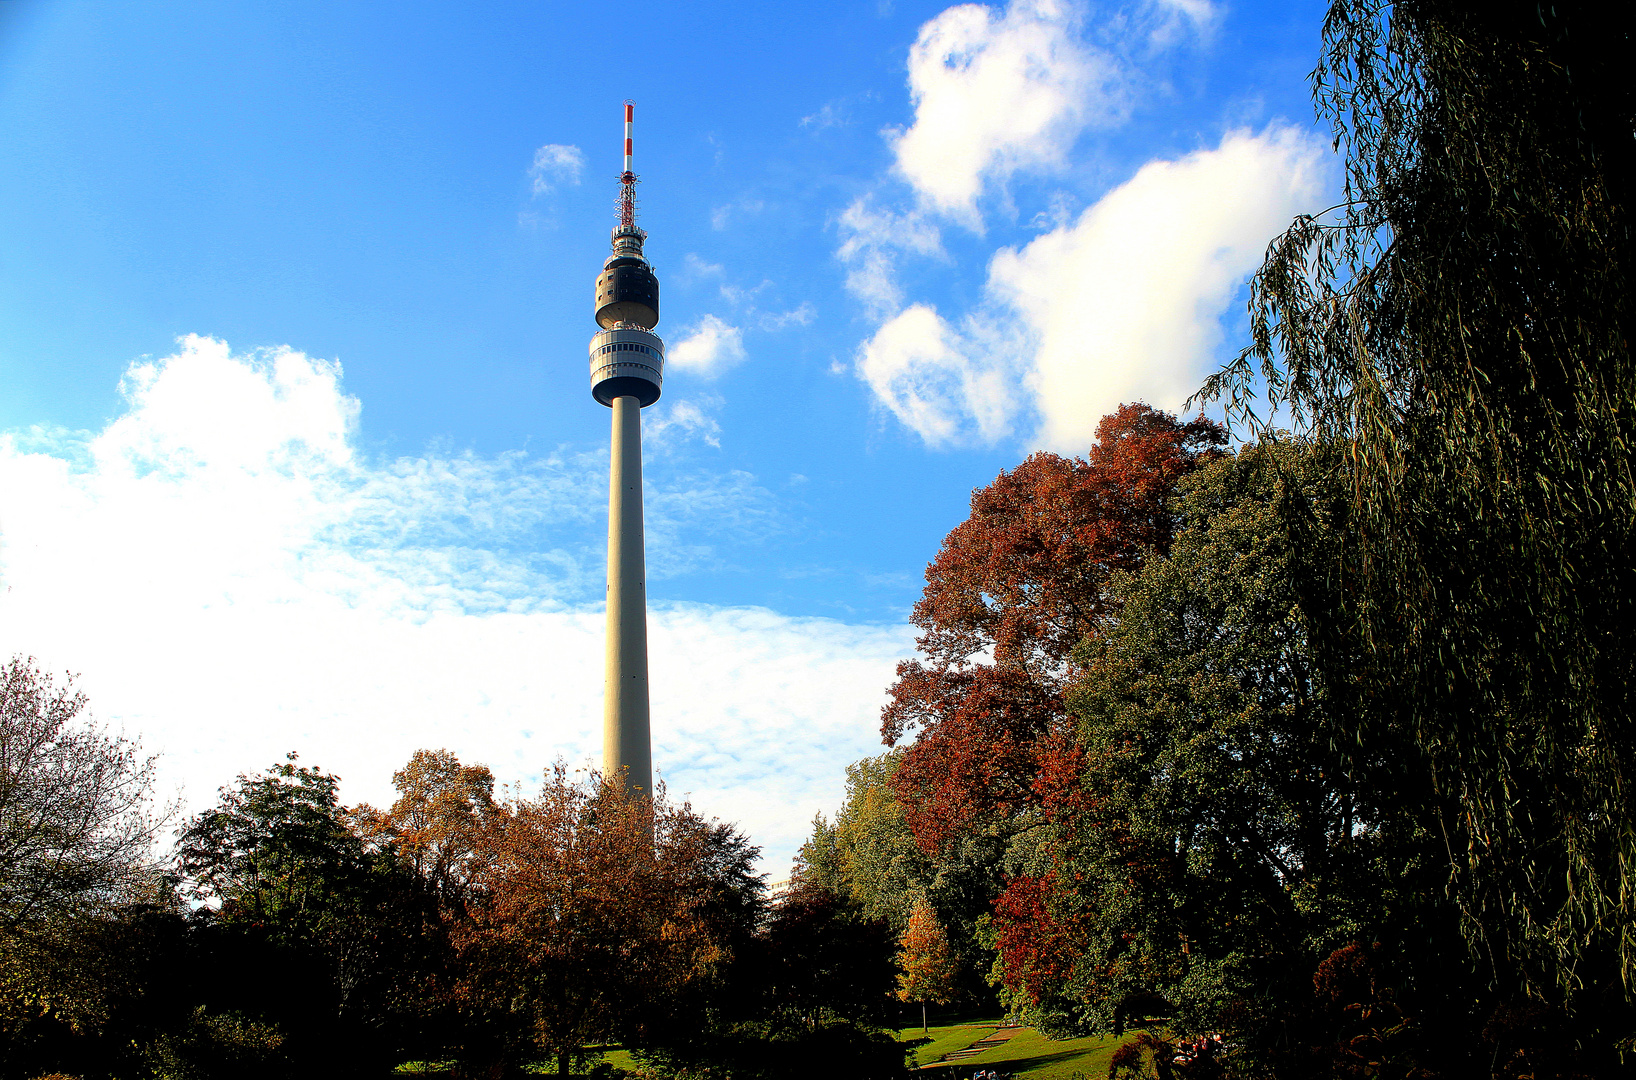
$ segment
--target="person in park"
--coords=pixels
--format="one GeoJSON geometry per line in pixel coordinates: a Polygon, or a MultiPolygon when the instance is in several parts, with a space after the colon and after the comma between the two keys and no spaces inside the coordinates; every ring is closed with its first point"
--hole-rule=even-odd
{"type": "Polygon", "coordinates": [[[947,1003],[954,995],[959,969],[946,933],[929,902],[923,896],[916,901],[907,926],[900,939],[898,989],[899,1000],[918,1001],[922,1006],[923,1034],[928,1030],[926,1008],[928,1002],[947,1003]]]}

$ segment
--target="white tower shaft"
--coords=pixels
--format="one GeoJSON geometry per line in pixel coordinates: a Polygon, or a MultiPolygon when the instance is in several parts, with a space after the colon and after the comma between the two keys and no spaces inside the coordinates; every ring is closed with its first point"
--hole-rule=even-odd
{"type": "Polygon", "coordinates": [[[652,789],[647,643],[640,423],[640,404],[635,396],[619,396],[611,401],[612,423],[609,502],[605,675],[604,746],[604,774],[610,778],[622,776],[631,788],[649,793],[652,789]]]}

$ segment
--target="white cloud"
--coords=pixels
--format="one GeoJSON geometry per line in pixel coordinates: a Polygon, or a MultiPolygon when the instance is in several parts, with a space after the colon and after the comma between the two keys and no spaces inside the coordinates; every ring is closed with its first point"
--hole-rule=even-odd
{"type": "Polygon", "coordinates": [[[1328,154],[1321,141],[1292,127],[1274,126],[1260,133],[1230,132],[1217,147],[1170,161],[1153,161],[1080,215],[1021,248],[1003,248],[991,260],[983,304],[955,328],[925,305],[915,305],[890,320],[861,348],[855,369],[879,402],[931,445],[997,440],[1014,434],[1026,411],[1037,421],[1032,444],[1061,452],[1082,453],[1093,439],[1096,422],[1120,403],[1138,399],[1176,410],[1198,386],[1222,340],[1221,319],[1277,229],[1321,198],[1328,154]]]}
{"type": "Polygon", "coordinates": [[[1189,31],[1203,37],[1212,33],[1222,14],[1221,6],[1209,0],[1155,0],[1151,30],[1149,34],[1150,45],[1164,48],[1189,31]]]}
{"type": "Polygon", "coordinates": [[[978,4],[963,4],[946,10],[923,25],[908,57],[909,88],[916,112],[911,127],[892,138],[897,172],[911,184],[925,205],[974,229],[982,228],[976,203],[990,181],[1003,182],[1020,169],[1062,168],[1076,137],[1087,123],[1116,121],[1127,109],[1120,66],[1113,58],[1090,48],[1078,38],[1076,8],[1063,0],[1014,0],[1002,11],[978,4]]]}
{"type": "Polygon", "coordinates": [[[651,450],[662,449],[692,439],[698,439],[711,447],[720,447],[721,426],[712,413],[722,405],[722,399],[717,395],[705,395],[702,399],[690,400],[666,401],[648,410],[643,423],[644,447],[651,450]]]}
{"type": "Polygon", "coordinates": [[[1060,451],[1081,452],[1090,444],[1098,418],[1120,403],[1140,398],[1166,408],[1179,409],[1213,363],[1222,339],[1221,318],[1261,258],[1269,239],[1297,213],[1312,209],[1322,195],[1327,146],[1292,127],[1272,127],[1257,135],[1244,131],[1227,134],[1216,149],[1198,151],[1178,160],[1149,162],[1132,178],[1081,214],[1077,222],[1045,234],[1019,251],[1002,249],[990,264],[989,293],[1036,337],[1026,376],[1040,421],[1034,444],[1060,451]]]}
{"type": "Polygon", "coordinates": [[[554,182],[579,183],[585,160],[584,153],[575,145],[547,144],[536,149],[528,174],[531,179],[533,194],[537,196],[551,191],[554,182]]]}
{"type": "Polygon", "coordinates": [[[724,283],[719,288],[720,296],[729,303],[738,306],[749,304],[760,294],[771,288],[773,284],[770,280],[764,280],[757,285],[747,287],[724,283]]]}
{"type": "Polygon", "coordinates": [[[684,255],[684,276],[690,278],[700,278],[721,275],[725,269],[721,264],[711,263],[703,259],[695,253],[689,252],[684,255]]]}
{"type": "Polygon", "coordinates": [[[718,231],[725,230],[735,216],[756,216],[764,210],[765,204],[759,200],[745,199],[713,208],[711,215],[712,228],[718,231]]]}
{"type": "Polygon", "coordinates": [[[831,127],[846,124],[842,111],[834,102],[823,104],[820,109],[813,113],[802,117],[799,123],[801,127],[821,130],[831,127]]]}
{"type": "MultiPolygon", "coordinates": [[[[97,715],[163,753],[166,784],[182,784],[194,810],[237,773],[269,766],[289,750],[342,775],[347,800],[391,801],[390,776],[416,748],[442,746],[492,767],[503,782],[532,782],[558,754],[578,764],[600,747],[601,535],[607,458],[601,453],[428,454],[375,462],[355,448],[359,403],[342,391],[340,367],[285,349],[233,357],[222,342],[188,337],[175,357],[130,368],[125,413],[98,433],[37,429],[0,435],[0,654],[33,653],[50,669],[80,671],[97,715]]],[[[839,801],[843,763],[875,750],[878,710],[895,661],[912,649],[910,628],[859,626],[766,611],[655,603],[651,624],[656,760],[676,792],[692,792],[702,810],[740,821],[770,850],[778,876],[815,811],[839,801]]],[[[649,477],[650,554],[708,560],[712,535],[777,530],[777,510],[752,476],[701,473],[649,477]]]]}
{"type": "Polygon", "coordinates": [[[905,252],[931,257],[944,256],[939,229],[923,213],[912,211],[900,214],[878,207],[866,196],[857,199],[839,216],[838,224],[843,240],[836,256],[847,266],[846,288],[865,303],[875,316],[884,317],[903,306],[903,294],[896,278],[896,256],[905,252]]]}
{"type": "Polygon", "coordinates": [[[669,367],[710,378],[715,377],[746,358],[740,328],[728,324],[714,314],[705,314],[688,335],[666,350],[666,360],[669,367]]]}
{"type": "Polygon", "coordinates": [[[1017,409],[1016,375],[1009,350],[979,347],[991,330],[968,320],[964,333],[956,333],[932,307],[916,303],[886,322],[860,350],[856,370],[879,402],[930,445],[939,446],[975,441],[992,442],[1008,434],[1017,409]]]}
{"type": "Polygon", "coordinates": [[[811,324],[816,317],[816,308],[809,302],[803,302],[797,307],[788,311],[763,313],[760,317],[760,325],[763,330],[774,331],[782,330],[792,326],[806,326],[811,324]]]}

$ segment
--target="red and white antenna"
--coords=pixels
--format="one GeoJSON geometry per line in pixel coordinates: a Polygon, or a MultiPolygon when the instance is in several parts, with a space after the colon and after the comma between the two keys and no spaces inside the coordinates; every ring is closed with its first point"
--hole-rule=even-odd
{"type": "Polygon", "coordinates": [[[624,103],[624,169],[621,175],[621,192],[619,206],[619,230],[634,229],[636,212],[635,185],[638,179],[632,170],[632,135],[634,104],[633,100],[627,99],[624,103]]]}
{"type": "Polygon", "coordinates": [[[627,99],[624,103],[625,111],[624,134],[624,173],[631,173],[632,153],[632,133],[634,101],[627,99]]]}

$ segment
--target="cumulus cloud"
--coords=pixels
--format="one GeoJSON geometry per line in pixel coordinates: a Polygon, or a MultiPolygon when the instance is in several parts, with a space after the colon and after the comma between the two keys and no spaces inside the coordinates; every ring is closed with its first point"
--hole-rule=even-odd
{"type": "Polygon", "coordinates": [[[886,322],[861,349],[856,370],[873,392],[875,399],[930,445],[941,446],[964,441],[993,441],[1008,433],[1016,409],[1014,364],[1009,350],[980,347],[990,328],[972,320],[958,333],[930,306],[916,303],[886,322]]]}
{"type": "Polygon", "coordinates": [[[528,172],[531,182],[533,194],[537,196],[551,191],[555,183],[578,184],[585,162],[584,154],[576,145],[546,144],[536,150],[528,172]]]}
{"type": "Polygon", "coordinates": [[[973,228],[982,227],[976,204],[989,181],[1002,182],[1021,169],[1061,168],[1077,135],[1088,123],[1116,121],[1127,109],[1119,63],[1085,44],[1077,34],[1078,10],[1063,0],[1014,0],[1001,11],[975,3],[949,8],[922,26],[908,57],[909,90],[915,109],[913,124],[892,138],[897,172],[910,183],[924,204],[973,228]]]}
{"type": "Polygon", "coordinates": [[[713,314],[705,314],[688,334],[666,350],[667,366],[709,378],[713,378],[746,358],[740,329],[727,323],[713,314]]]}
{"type": "MultiPolygon", "coordinates": [[[[345,799],[390,802],[390,776],[416,748],[441,746],[493,768],[503,782],[533,783],[557,755],[581,762],[599,749],[605,453],[430,454],[374,461],[356,448],[359,402],[344,392],[339,367],[284,348],[235,357],[221,341],[191,337],[174,356],[129,369],[124,413],[98,432],[39,428],[0,434],[0,653],[34,653],[49,669],[80,671],[97,715],[163,753],[166,785],[180,784],[195,810],[238,773],[270,765],[289,750],[342,775],[345,799]]],[[[692,792],[700,809],[740,821],[768,850],[780,876],[814,811],[838,802],[842,764],[873,751],[877,713],[895,661],[912,649],[910,628],[862,626],[755,610],[657,602],[650,620],[656,761],[676,792],[692,792]]],[[[753,476],[656,470],[649,487],[650,553],[706,560],[713,537],[778,529],[778,512],[753,476]]]]}
{"type": "Polygon", "coordinates": [[[1123,401],[1142,399],[1166,408],[1180,408],[1211,364],[1222,339],[1221,319],[1277,229],[1321,197],[1328,157],[1325,145],[1309,134],[1282,125],[1258,133],[1230,132],[1216,148],[1149,164],[1078,216],[1022,247],[1001,249],[991,260],[982,304],[955,327],[924,304],[911,307],[888,321],[860,349],[855,369],[879,402],[930,445],[994,440],[1012,435],[1031,416],[1033,445],[1063,452],[1083,452],[1093,439],[1096,420],[1123,401]]]}
{"type": "Polygon", "coordinates": [[[1058,450],[1079,451],[1088,446],[1096,419],[1120,402],[1140,398],[1171,409],[1180,408],[1212,364],[1222,340],[1221,317],[1263,255],[1268,240],[1298,212],[1310,210],[1322,195],[1328,149],[1314,137],[1290,127],[1272,127],[1257,135],[1242,131],[1227,134],[1216,149],[1198,151],[1175,161],[1152,161],[1069,225],[1042,236],[1020,250],[1003,249],[990,264],[989,290],[1035,337],[1026,378],[1040,418],[1035,444],[1058,450]]]}

